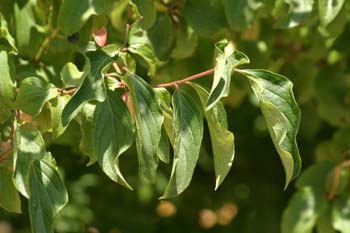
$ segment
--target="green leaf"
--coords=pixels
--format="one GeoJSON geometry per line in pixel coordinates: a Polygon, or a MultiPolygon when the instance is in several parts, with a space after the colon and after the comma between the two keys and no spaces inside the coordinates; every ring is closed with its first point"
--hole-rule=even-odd
{"type": "Polygon", "coordinates": [[[242,31],[246,29],[250,26],[256,15],[256,11],[262,6],[262,2],[255,0],[241,0],[235,1],[227,0],[223,0],[223,3],[225,7],[225,13],[229,27],[233,30],[236,31],[242,31]]]}
{"type": "Polygon", "coordinates": [[[229,95],[231,78],[232,73],[235,67],[244,64],[249,63],[249,59],[246,55],[239,51],[234,49],[232,44],[225,40],[219,42],[215,44],[216,57],[216,61],[214,77],[212,86],[210,94],[208,101],[206,105],[206,109],[207,111],[213,107],[222,97],[226,97],[229,95]]]}
{"type": "Polygon", "coordinates": [[[158,61],[157,59],[151,43],[147,35],[147,32],[141,29],[140,27],[135,26],[130,29],[128,40],[129,48],[128,46],[128,51],[135,56],[139,63],[140,62],[144,67],[148,68],[148,75],[150,76],[154,76],[155,74],[158,61]]]}
{"type": "Polygon", "coordinates": [[[173,49],[171,53],[171,57],[177,59],[184,59],[192,56],[196,49],[198,44],[198,36],[193,29],[189,26],[185,24],[181,24],[179,30],[177,31],[175,48],[173,49]]]}
{"type": "Polygon", "coordinates": [[[151,86],[141,78],[134,74],[128,73],[126,79],[129,88],[135,113],[136,133],[136,144],[140,168],[140,175],[150,182],[155,182],[156,171],[158,164],[158,148],[161,137],[161,130],[164,117],[163,116],[155,94],[151,86]]]}
{"type": "Polygon", "coordinates": [[[92,15],[98,15],[102,14],[105,10],[106,4],[106,0],[88,0],[90,1],[82,0],[76,0],[72,1],[63,1],[63,2],[59,10],[58,19],[58,25],[62,32],[68,35],[78,32],[92,15]]]}
{"type": "Polygon", "coordinates": [[[285,210],[282,217],[281,232],[284,233],[311,233],[316,223],[317,218],[324,213],[327,208],[327,201],[324,194],[316,192],[310,187],[305,187],[300,191],[293,195],[292,199],[289,202],[288,206],[285,210]]]}
{"type": "Polygon", "coordinates": [[[54,221],[59,211],[65,206],[68,201],[68,194],[59,173],[54,160],[50,153],[46,153],[45,157],[40,160],[34,161],[30,170],[30,179],[29,186],[30,190],[29,207],[29,212],[31,223],[33,233],[54,233],[54,221]]]}
{"type": "Polygon", "coordinates": [[[151,27],[148,31],[148,35],[156,56],[161,60],[167,60],[172,50],[175,39],[175,32],[173,24],[169,15],[167,14],[159,14],[155,23],[152,28],[151,27]]]}
{"type": "Polygon", "coordinates": [[[187,0],[184,8],[182,12],[184,17],[187,21],[190,26],[201,36],[210,37],[214,34],[224,29],[225,25],[225,17],[223,13],[223,8],[221,4],[221,0],[187,0]]]}
{"type": "Polygon", "coordinates": [[[338,15],[344,4],[345,0],[319,0],[318,3],[318,8],[320,20],[322,25],[325,26],[326,26],[332,22],[336,17],[338,15]]]}
{"type": "Polygon", "coordinates": [[[12,102],[15,98],[16,94],[16,85],[14,79],[13,81],[14,75],[13,68],[11,64],[10,65],[9,57],[6,51],[0,51],[0,75],[1,79],[0,86],[0,103],[6,106],[11,106],[12,102]]]}
{"type": "Polygon", "coordinates": [[[142,16],[141,23],[142,28],[146,30],[152,27],[155,22],[156,22],[157,14],[153,4],[153,0],[132,0],[131,2],[135,5],[139,16],[142,16]]]}
{"type": "Polygon", "coordinates": [[[86,63],[84,69],[84,78],[81,84],[78,89],[67,104],[63,111],[62,118],[62,124],[65,126],[76,116],[82,107],[84,103],[85,103],[91,100],[96,100],[100,102],[104,101],[106,96],[105,89],[103,85],[104,78],[103,73],[109,66],[113,60],[113,59],[101,50],[96,50],[98,51],[88,52],[86,55],[87,58],[85,59],[86,63]]]}
{"type": "Polygon", "coordinates": [[[327,183],[327,177],[328,179],[330,173],[334,167],[334,164],[327,162],[319,162],[315,164],[314,164],[306,169],[298,179],[296,182],[296,188],[301,189],[305,187],[311,187],[315,190],[317,190],[321,192],[326,193],[327,183]]]}
{"type": "Polygon", "coordinates": [[[300,120],[300,110],[295,100],[294,95],[292,90],[293,86],[292,82],[285,77],[281,75],[264,70],[255,70],[241,70],[241,73],[245,75],[249,78],[252,88],[259,102],[260,108],[263,114],[273,142],[276,149],[282,161],[286,176],[285,187],[300,173],[301,165],[301,161],[296,141],[296,136],[298,131],[300,120]]]}
{"type": "Polygon", "coordinates": [[[320,216],[318,217],[316,225],[317,233],[336,233],[332,225],[332,220],[331,216],[332,212],[330,208],[330,206],[328,206],[327,210],[320,216]]]}
{"type": "Polygon", "coordinates": [[[18,51],[15,45],[15,41],[8,29],[8,26],[6,21],[3,15],[0,12],[0,50],[4,50],[3,49],[9,52],[10,53],[17,55],[18,51]],[[4,42],[5,40],[5,44],[4,42]]]}
{"type": "Polygon", "coordinates": [[[134,128],[131,116],[126,105],[120,96],[108,90],[105,101],[97,104],[94,115],[94,127],[92,133],[92,138],[94,150],[99,163],[104,172],[114,181],[132,190],[132,188],[125,180],[119,168],[119,156],[123,153],[130,147],[133,141],[134,128]]]}
{"type": "Polygon", "coordinates": [[[53,84],[47,83],[41,79],[37,77],[28,77],[23,80],[20,85],[19,91],[15,103],[15,107],[32,116],[35,116],[39,114],[47,101],[56,97],[58,93],[57,88],[55,88],[53,84]]]}
{"type": "MultiPolygon", "coordinates": [[[[211,139],[213,151],[214,163],[216,178],[215,190],[219,187],[227,175],[231,168],[234,157],[235,150],[234,141],[234,137],[233,133],[227,130],[227,118],[224,106],[221,102],[217,102],[209,111],[205,111],[211,139]]],[[[208,99],[209,95],[208,91],[202,87],[196,84],[192,83],[192,85],[196,91],[200,98],[204,108],[208,99]]]]}
{"type": "Polygon", "coordinates": [[[332,217],[332,224],[334,228],[338,231],[342,233],[349,233],[350,229],[350,197],[349,192],[347,192],[343,195],[335,200],[333,204],[332,217]]]}
{"type": "Polygon", "coordinates": [[[28,198],[30,197],[29,181],[30,179],[30,170],[33,162],[40,159],[44,157],[45,153],[45,144],[40,132],[31,128],[31,126],[27,124],[16,128],[14,134],[14,166],[13,180],[16,187],[19,192],[24,196],[28,198]]]}
{"type": "Polygon", "coordinates": [[[281,11],[279,14],[279,18],[277,23],[275,25],[276,28],[280,28],[283,29],[295,27],[299,25],[305,21],[311,13],[313,9],[314,1],[315,0],[284,0],[285,4],[288,4],[288,12],[281,11]]]}
{"type": "Polygon", "coordinates": [[[187,188],[190,183],[199,155],[203,134],[203,122],[200,110],[193,99],[187,94],[180,90],[178,90],[173,94],[172,103],[174,109],[173,122],[175,140],[174,145],[174,154],[173,165],[170,180],[162,197],[162,199],[171,197],[180,194],[187,188]]]}
{"type": "Polygon", "coordinates": [[[94,128],[94,124],[93,117],[95,109],[95,105],[87,103],[85,103],[81,111],[81,118],[80,127],[82,135],[81,142],[80,140],[79,148],[83,153],[89,157],[89,161],[87,165],[88,166],[89,166],[95,163],[97,159],[96,160],[96,155],[94,151],[92,137],[92,132],[94,128]]]}
{"type": "Polygon", "coordinates": [[[167,89],[163,88],[154,88],[158,101],[164,117],[164,120],[163,125],[166,132],[171,143],[171,145],[174,145],[175,137],[174,139],[173,120],[173,111],[171,107],[171,95],[169,91],[167,89]]]}
{"type": "Polygon", "coordinates": [[[0,167],[0,190],[2,190],[0,193],[0,207],[1,207],[8,211],[16,213],[21,213],[21,202],[20,197],[13,183],[12,176],[12,171],[9,169],[5,167],[0,167]]]}
{"type": "Polygon", "coordinates": [[[52,133],[54,138],[56,138],[63,134],[66,129],[67,126],[63,126],[62,121],[62,116],[63,110],[67,103],[70,97],[66,96],[62,96],[58,95],[57,97],[52,100],[51,101],[51,109],[50,107],[51,113],[51,119],[52,133]]]}
{"type": "Polygon", "coordinates": [[[75,87],[79,86],[82,80],[82,78],[84,74],[84,72],[79,71],[75,64],[70,62],[66,64],[65,64],[62,69],[60,73],[62,81],[65,87],[75,87]]]}
{"type": "Polygon", "coordinates": [[[161,138],[159,144],[158,152],[157,152],[159,159],[165,163],[169,163],[170,161],[170,155],[169,140],[167,134],[167,133],[164,127],[162,127],[161,134],[161,138]]]}

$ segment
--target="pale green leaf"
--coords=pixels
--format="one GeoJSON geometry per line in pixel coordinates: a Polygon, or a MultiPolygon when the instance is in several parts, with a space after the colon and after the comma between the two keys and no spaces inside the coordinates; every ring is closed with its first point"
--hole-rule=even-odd
{"type": "MultiPolygon", "coordinates": [[[[131,116],[126,105],[120,96],[108,90],[105,101],[97,104],[94,115],[94,127],[92,133],[92,138],[94,150],[99,163],[104,172],[114,181],[132,190],[132,188],[123,177],[119,168],[119,156],[123,153],[130,147],[133,141],[134,132],[134,128],[131,116]]],[[[147,145],[150,147],[153,145],[147,145]]]]}
{"type": "Polygon", "coordinates": [[[15,107],[32,116],[36,116],[40,113],[46,102],[56,97],[58,94],[57,88],[55,88],[53,84],[47,83],[41,79],[37,77],[28,77],[23,80],[20,85],[19,91],[15,103],[15,107]]]}
{"type": "Polygon", "coordinates": [[[76,87],[80,85],[84,72],[79,71],[75,64],[70,62],[66,64],[65,64],[60,72],[61,78],[65,87],[76,87]]]}
{"type": "Polygon", "coordinates": [[[12,171],[9,169],[5,167],[0,167],[0,191],[1,189],[0,196],[0,207],[1,207],[8,211],[16,213],[21,213],[21,202],[20,197],[13,183],[12,176],[12,171]]]}
{"type": "Polygon", "coordinates": [[[45,156],[45,144],[40,132],[37,130],[32,129],[30,125],[26,125],[17,127],[14,133],[14,166],[13,180],[16,187],[19,192],[24,196],[28,198],[30,197],[29,181],[30,179],[30,170],[32,165],[34,161],[39,160],[45,156]]]}
{"type": "Polygon", "coordinates": [[[210,93],[206,106],[207,111],[213,107],[222,97],[226,97],[229,95],[231,79],[232,72],[233,72],[235,67],[244,64],[249,63],[249,58],[244,54],[238,50],[234,50],[233,45],[226,40],[216,43],[215,47],[216,57],[216,61],[214,77],[212,87],[210,93]]]}
{"type": "Polygon", "coordinates": [[[100,50],[99,50],[86,53],[84,72],[85,73],[84,78],[81,84],[75,93],[67,104],[63,111],[62,118],[62,123],[65,127],[78,113],[82,107],[84,103],[85,103],[91,100],[96,100],[100,102],[104,101],[106,96],[105,89],[103,85],[103,81],[104,77],[103,73],[105,69],[107,69],[113,60],[107,54],[100,50]]]}
{"type": "Polygon", "coordinates": [[[62,96],[58,95],[57,97],[51,100],[51,109],[50,107],[51,113],[51,124],[53,137],[56,138],[63,134],[67,126],[63,126],[62,121],[62,116],[63,110],[69,100],[70,97],[66,96],[62,96]]]}
{"type": "Polygon", "coordinates": [[[249,78],[252,88],[259,102],[260,108],[263,114],[273,142],[276,149],[282,161],[286,176],[285,187],[300,173],[301,165],[301,161],[298,148],[296,141],[296,136],[298,131],[300,120],[300,110],[295,100],[292,88],[293,88],[293,84],[284,76],[264,70],[241,70],[240,72],[249,78]]]}
{"type": "Polygon", "coordinates": [[[345,192],[345,194],[335,200],[333,204],[332,217],[332,224],[334,228],[335,229],[342,233],[349,233],[350,231],[350,197],[349,192],[345,192]]]}
{"type": "Polygon", "coordinates": [[[151,43],[148,38],[147,33],[146,31],[141,29],[140,27],[135,26],[130,29],[129,35],[128,42],[129,45],[128,50],[138,61],[142,65],[147,68],[148,68],[148,75],[153,76],[155,75],[156,69],[156,68],[158,61],[156,57],[151,43]]]}
{"type": "Polygon", "coordinates": [[[14,73],[11,65],[9,59],[9,57],[6,51],[0,51],[0,75],[1,79],[0,84],[0,103],[6,106],[11,106],[12,101],[15,99],[16,93],[16,87],[14,79],[14,73]]]}
{"type": "MultiPolygon", "coordinates": [[[[223,181],[229,172],[231,168],[234,157],[235,152],[234,139],[234,134],[227,129],[227,118],[225,110],[223,105],[221,102],[217,102],[209,111],[205,111],[205,113],[210,133],[211,140],[213,151],[214,162],[215,172],[216,176],[215,189],[217,189],[223,181]]],[[[208,91],[202,87],[196,84],[192,83],[192,85],[198,94],[200,98],[204,108],[208,99],[209,95],[208,91]]]]}
{"type": "Polygon", "coordinates": [[[325,26],[326,26],[332,22],[336,17],[339,13],[341,9],[344,4],[345,0],[319,0],[318,3],[318,8],[320,20],[322,25],[325,26]]]}
{"type": "Polygon", "coordinates": [[[73,0],[75,1],[65,0],[61,5],[58,16],[58,25],[64,34],[69,35],[78,32],[92,15],[97,15],[102,14],[105,10],[106,4],[106,0],[73,0]]]}
{"type": "Polygon", "coordinates": [[[180,194],[187,188],[190,183],[199,155],[203,134],[203,122],[200,110],[193,99],[187,94],[180,90],[178,90],[173,94],[172,103],[174,109],[173,122],[175,140],[174,145],[174,154],[173,165],[170,179],[162,198],[168,198],[180,194]]]}
{"type": "Polygon", "coordinates": [[[30,170],[30,177],[29,186],[30,190],[29,207],[29,212],[31,223],[33,233],[54,233],[54,223],[58,213],[66,204],[68,201],[68,194],[59,173],[54,160],[50,153],[46,153],[45,157],[40,160],[34,161],[30,170]]]}
{"type": "MultiPolygon", "coordinates": [[[[8,26],[6,21],[3,15],[0,12],[0,39],[2,38],[7,42],[5,43],[4,44],[2,40],[0,40],[0,50],[5,50],[10,52],[8,53],[11,53],[17,55],[18,51],[15,45],[15,41],[8,29],[8,26]]],[[[1,61],[0,63],[1,65],[1,61]]]]}
{"type": "Polygon", "coordinates": [[[134,74],[129,73],[126,77],[126,81],[129,88],[135,114],[136,132],[136,144],[139,162],[140,172],[141,176],[147,180],[153,182],[155,181],[156,171],[158,164],[158,155],[157,155],[159,143],[161,138],[161,130],[164,118],[161,111],[156,95],[149,84],[141,78],[134,74]]]}
{"type": "Polygon", "coordinates": [[[282,217],[281,229],[281,233],[311,233],[316,223],[317,218],[325,212],[327,208],[327,200],[324,194],[316,192],[310,187],[305,187],[300,191],[293,195],[292,199],[289,202],[288,206],[285,210],[282,217]]]}
{"type": "Polygon", "coordinates": [[[330,206],[328,206],[328,208],[322,215],[318,217],[316,224],[317,233],[336,233],[336,232],[332,225],[332,220],[331,216],[332,212],[330,206]]]}
{"type": "Polygon", "coordinates": [[[89,160],[87,166],[89,166],[95,163],[97,159],[94,151],[92,137],[92,131],[94,127],[93,117],[95,109],[95,105],[87,103],[85,103],[81,111],[81,119],[80,126],[82,137],[79,145],[79,149],[86,155],[88,156],[89,160]]]}

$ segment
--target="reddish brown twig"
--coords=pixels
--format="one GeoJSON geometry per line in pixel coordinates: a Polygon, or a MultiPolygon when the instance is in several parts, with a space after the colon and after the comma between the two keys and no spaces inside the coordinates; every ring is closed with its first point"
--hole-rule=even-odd
{"type": "Polygon", "coordinates": [[[333,200],[336,194],[340,181],[340,174],[343,168],[348,167],[350,168],[350,160],[346,160],[334,168],[332,184],[331,183],[331,187],[327,195],[328,200],[333,200]]]}
{"type": "Polygon", "coordinates": [[[180,84],[182,84],[187,83],[193,80],[209,75],[214,73],[215,72],[215,68],[213,68],[206,71],[190,76],[180,80],[178,80],[171,82],[160,84],[155,85],[155,87],[168,87],[175,86],[177,89],[180,84]]]}

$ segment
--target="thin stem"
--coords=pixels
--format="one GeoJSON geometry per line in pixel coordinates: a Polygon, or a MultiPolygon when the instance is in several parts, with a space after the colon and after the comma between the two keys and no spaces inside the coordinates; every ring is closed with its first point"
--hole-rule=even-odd
{"type": "Polygon", "coordinates": [[[332,185],[329,192],[327,196],[328,200],[333,200],[336,194],[336,192],[338,188],[340,181],[340,174],[343,168],[348,167],[350,168],[350,160],[347,160],[336,166],[334,170],[333,177],[332,185]]]}
{"type": "Polygon", "coordinates": [[[7,156],[13,151],[13,147],[11,144],[11,146],[7,151],[3,152],[0,156],[0,165],[5,159],[6,161],[7,156]]]}
{"type": "Polygon", "coordinates": [[[203,77],[214,73],[215,72],[215,68],[214,68],[207,70],[203,72],[190,76],[180,80],[178,80],[171,82],[160,84],[155,85],[155,87],[169,87],[173,86],[178,87],[178,85],[190,82],[190,81],[203,77]]]}
{"type": "Polygon", "coordinates": [[[77,88],[72,88],[74,89],[66,90],[62,89],[58,89],[58,92],[60,92],[62,96],[63,95],[73,95],[77,90],[77,88]]]}
{"type": "Polygon", "coordinates": [[[61,29],[57,28],[54,30],[53,31],[50,36],[46,38],[40,47],[35,57],[34,62],[35,63],[37,63],[41,57],[43,52],[44,52],[44,50],[48,47],[52,40],[56,37],[60,30],[61,29]]]}

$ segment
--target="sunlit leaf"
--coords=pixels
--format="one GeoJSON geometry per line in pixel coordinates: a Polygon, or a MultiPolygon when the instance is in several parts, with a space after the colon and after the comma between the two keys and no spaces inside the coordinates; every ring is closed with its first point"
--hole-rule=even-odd
{"type": "MultiPolygon", "coordinates": [[[[205,111],[207,121],[209,128],[213,151],[214,163],[216,178],[215,189],[217,189],[223,181],[227,175],[230,170],[234,158],[235,150],[234,141],[234,137],[233,133],[227,130],[227,118],[225,110],[223,105],[221,102],[217,102],[209,111],[205,111]]],[[[194,83],[190,85],[192,85],[198,94],[200,98],[204,108],[209,96],[209,92],[202,87],[194,83]]]]}
{"type": "Polygon", "coordinates": [[[150,181],[155,182],[156,171],[158,164],[158,148],[161,137],[161,129],[164,117],[163,116],[156,96],[151,86],[141,78],[134,74],[127,74],[126,81],[129,87],[135,114],[136,132],[136,143],[139,162],[140,172],[141,176],[150,181]]]}
{"type": "Polygon", "coordinates": [[[19,91],[15,103],[15,107],[32,116],[36,116],[40,113],[46,102],[56,97],[58,94],[57,88],[55,88],[53,84],[47,83],[41,79],[37,77],[28,77],[23,80],[20,85],[19,91]]]}
{"type": "Polygon", "coordinates": [[[295,100],[292,89],[294,85],[287,78],[281,75],[264,70],[241,70],[241,72],[249,78],[253,90],[259,102],[260,108],[263,114],[275,147],[282,161],[284,168],[286,177],[285,182],[285,187],[300,173],[301,165],[301,160],[296,140],[296,135],[298,131],[300,120],[300,110],[295,100]]]}
{"type": "Polygon", "coordinates": [[[281,228],[281,233],[311,233],[316,223],[318,216],[322,215],[327,208],[327,200],[323,193],[315,192],[311,187],[307,187],[294,194],[283,214],[281,228]]]}
{"type": "Polygon", "coordinates": [[[215,47],[216,57],[216,61],[214,77],[212,86],[208,100],[206,106],[207,111],[213,107],[222,97],[226,97],[229,95],[231,78],[232,73],[237,66],[244,64],[249,63],[249,59],[246,55],[239,51],[234,49],[233,44],[225,40],[220,42],[216,43],[215,47]]]}
{"type": "Polygon", "coordinates": [[[64,109],[62,116],[62,123],[65,127],[78,113],[83,105],[85,103],[91,100],[97,100],[101,102],[105,99],[106,95],[104,86],[103,85],[103,81],[104,77],[103,72],[108,66],[113,61],[112,58],[102,51],[98,49],[97,51],[89,52],[86,55],[84,71],[84,79],[81,84],[64,109]]]}
{"type": "Polygon", "coordinates": [[[34,161],[30,170],[30,177],[29,186],[30,190],[29,207],[29,213],[31,221],[32,231],[34,233],[39,233],[44,232],[53,233],[55,219],[59,211],[65,206],[68,201],[68,194],[59,173],[55,162],[50,153],[46,153],[45,157],[40,160],[34,161]]]}
{"type": "Polygon", "coordinates": [[[326,26],[332,22],[336,17],[339,13],[341,9],[344,4],[345,0],[319,0],[318,3],[318,8],[321,24],[324,26],[326,26]]]}
{"type": "Polygon", "coordinates": [[[177,90],[173,95],[172,100],[172,104],[174,109],[173,122],[175,140],[174,145],[174,154],[173,165],[170,179],[162,198],[168,198],[182,193],[189,185],[198,159],[203,135],[203,122],[201,113],[199,108],[191,97],[181,90],[177,90]]]}
{"type": "Polygon", "coordinates": [[[94,127],[92,133],[93,146],[98,162],[105,173],[114,181],[130,189],[132,189],[130,185],[125,180],[119,168],[119,156],[130,147],[133,141],[134,128],[130,113],[129,112],[127,107],[121,97],[111,91],[108,91],[105,101],[97,104],[94,115],[94,127]]]}

